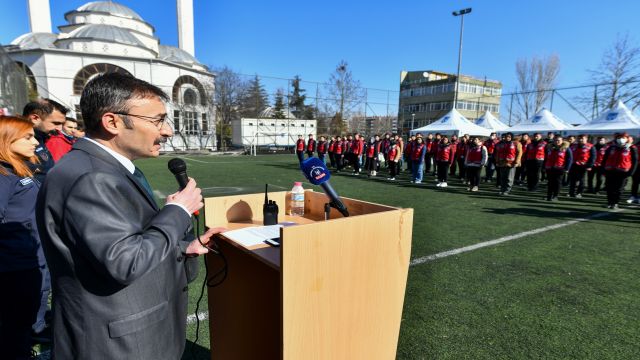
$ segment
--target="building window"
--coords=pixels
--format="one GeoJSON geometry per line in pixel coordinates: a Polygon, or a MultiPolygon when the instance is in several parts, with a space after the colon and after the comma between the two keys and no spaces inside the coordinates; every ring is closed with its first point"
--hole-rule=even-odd
{"type": "Polygon", "coordinates": [[[174,115],[173,119],[174,123],[174,130],[176,133],[180,133],[180,111],[178,110],[174,110],[174,115]]]}
{"type": "Polygon", "coordinates": [[[198,118],[198,113],[189,111],[185,111],[184,113],[183,111],[184,116],[185,134],[188,135],[196,135],[199,133],[198,118]]]}
{"type": "Polygon", "coordinates": [[[201,115],[202,119],[202,134],[204,135],[209,133],[209,126],[206,113],[202,113],[201,115]]]}
{"type": "Polygon", "coordinates": [[[251,122],[248,123],[249,126],[253,126],[253,123],[251,122]]]}
{"type": "Polygon", "coordinates": [[[187,105],[196,105],[197,101],[197,96],[196,92],[192,89],[186,89],[183,94],[183,103],[187,105]]]}

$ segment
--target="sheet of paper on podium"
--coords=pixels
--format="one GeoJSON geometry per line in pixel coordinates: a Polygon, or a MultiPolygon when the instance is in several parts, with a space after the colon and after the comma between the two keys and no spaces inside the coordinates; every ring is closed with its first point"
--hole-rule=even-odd
{"type": "Polygon", "coordinates": [[[231,240],[243,246],[248,247],[263,244],[265,240],[280,238],[280,227],[294,225],[296,223],[282,223],[275,225],[254,227],[250,227],[224,232],[222,235],[231,240]]]}

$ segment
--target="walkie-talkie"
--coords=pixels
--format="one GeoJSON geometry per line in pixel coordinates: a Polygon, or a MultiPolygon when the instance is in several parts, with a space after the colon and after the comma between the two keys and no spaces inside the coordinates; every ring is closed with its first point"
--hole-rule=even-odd
{"type": "Polygon", "coordinates": [[[265,184],[265,201],[263,207],[263,223],[265,226],[270,225],[274,225],[278,224],[278,207],[276,202],[268,199],[268,184],[265,184]]]}

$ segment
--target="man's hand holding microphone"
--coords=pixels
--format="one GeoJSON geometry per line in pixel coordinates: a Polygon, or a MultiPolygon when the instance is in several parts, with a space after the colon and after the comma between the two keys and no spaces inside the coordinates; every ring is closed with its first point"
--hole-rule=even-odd
{"type": "MultiPolygon", "coordinates": [[[[193,178],[188,178],[186,174],[186,165],[182,159],[172,159],[169,163],[169,170],[175,175],[181,189],[177,192],[168,196],[166,204],[172,204],[180,206],[190,214],[194,214],[198,217],[198,211],[204,206],[202,192],[193,178]]],[[[186,250],[185,255],[196,256],[208,253],[208,248],[202,245],[208,245],[213,235],[226,231],[227,229],[223,227],[218,227],[209,229],[197,239],[190,242],[186,250]]]]}

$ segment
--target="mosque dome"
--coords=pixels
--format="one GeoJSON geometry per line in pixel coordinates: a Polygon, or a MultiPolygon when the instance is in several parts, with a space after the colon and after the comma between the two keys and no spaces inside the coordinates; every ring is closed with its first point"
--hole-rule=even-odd
{"type": "Polygon", "coordinates": [[[142,47],[146,47],[141,41],[125,29],[114,25],[98,24],[87,24],[76,29],[71,32],[66,39],[81,39],[104,40],[117,43],[142,47]]]}
{"type": "Polygon", "coordinates": [[[171,46],[163,45],[159,45],[159,54],[158,58],[167,61],[186,64],[199,64],[196,58],[187,52],[179,48],[171,46]]]}
{"type": "Polygon", "coordinates": [[[38,32],[36,33],[27,33],[20,36],[12,41],[11,45],[17,46],[21,49],[25,50],[29,49],[56,48],[54,43],[58,38],[58,34],[46,33],[42,33],[38,32]]]}
{"type": "Polygon", "coordinates": [[[105,13],[111,15],[134,19],[144,21],[141,16],[134,11],[128,7],[118,3],[110,1],[95,1],[83,5],[76,9],[77,12],[84,12],[105,13]]]}

